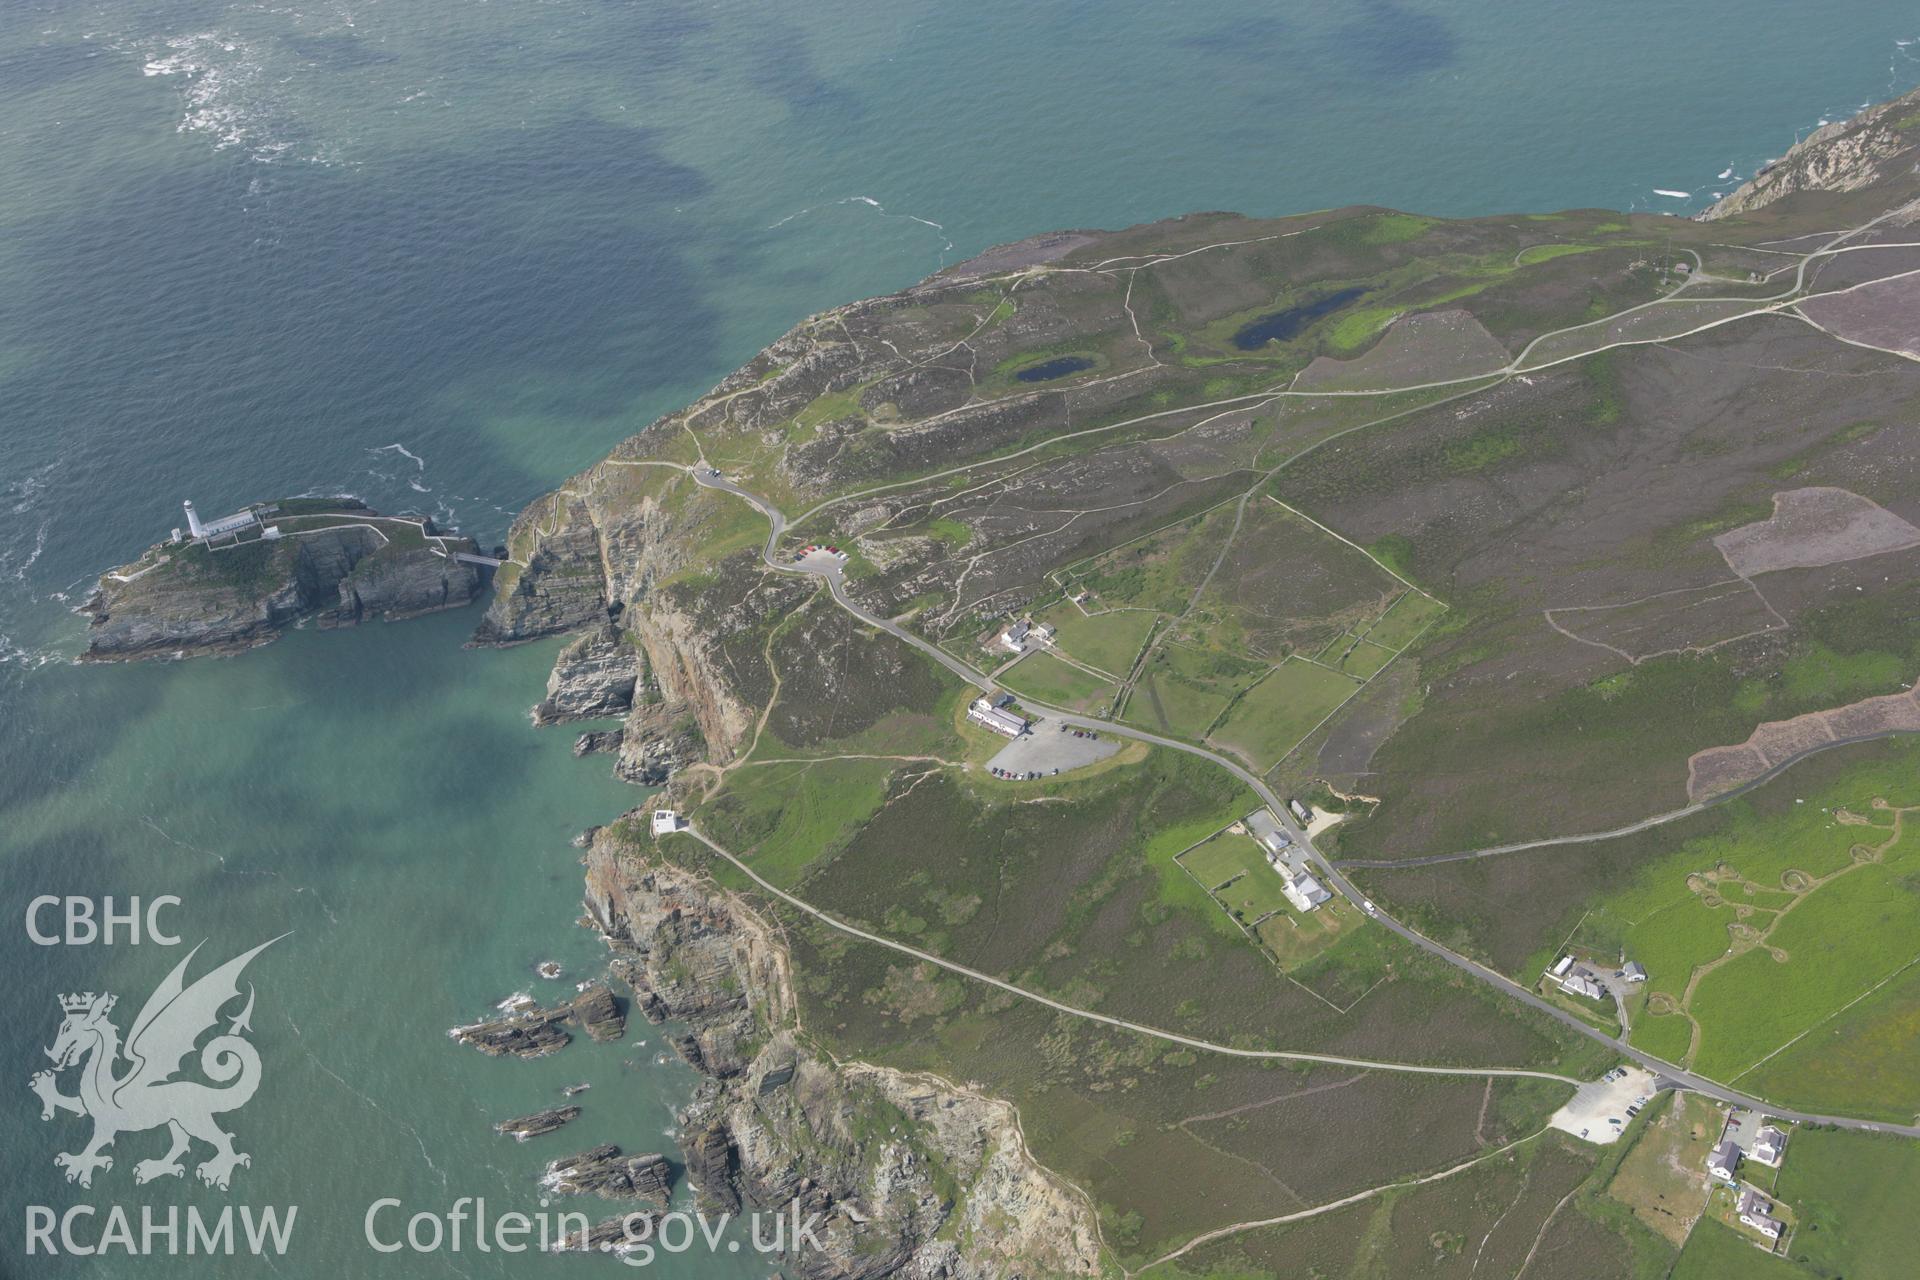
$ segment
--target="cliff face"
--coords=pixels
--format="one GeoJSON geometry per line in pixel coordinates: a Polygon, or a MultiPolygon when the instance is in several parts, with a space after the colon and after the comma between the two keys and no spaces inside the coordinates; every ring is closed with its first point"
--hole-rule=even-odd
{"type": "MultiPolygon", "coordinates": [[[[367,523],[348,524],[213,550],[202,546],[161,544],[150,549],[140,561],[105,574],[82,610],[90,619],[85,660],[116,660],[232,653],[272,641],[287,626],[311,616],[323,626],[344,626],[375,618],[394,620],[468,604],[483,585],[479,569],[442,552],[475,550],[471,540],[434,534],[429,521],[411,546],[367,523]]],[[[397,533],[417,529],[409,522],[397,533]]]]}
{"type": "Polygon", "coordinates": [[[700,758],[705,747],[694,719],[681,706],[668,702],[651,676],[638,633],[622,631],[604,616],[562,650],[549,677],[546,696],[530,713],[535,724],[542,726],[583,720],[625,717],[621,730],[584,734],[575,752],[617,750],[616,775],[638,785],[656,786],[665,783],[677,769],[700,758]]]}
{"type": "Polygon", "coordinates": [[[787,953],[770,924],[710,881],[658,859],[624,834],[624,826],[596,831],[588,856],[587,908],[615,952],[614,969],[634,988],[636,1005],[653,1021],[672,1020],[688,1026],[675,1047],[708,1080],[684,1122],[688,1177],[709,1207],[775,1209],[797,1202],[802,1215],[818,1214],[821,1249],[792,1258],[793,1273],[815,1280],[905,1274],[971,1278],[1018,1274],[1095,1274],[1101,1261],[1093,1213],[1083,1197],[1035,1163],[1025,1149],[1013,1108],[937,1078],[830,1060],[800,1035],[787,953]]]}
{"type": "Polygon", "coordinates": [[[1737,190],[1698,215],[1701,220],[1710,221],[1758,210],[1800,192],[1852,192],[1883,181],[1911,164],[1915,141],[1911,133],[1920,127],[1920,90],[1901,98],[1869,108],[1848,119],[1831,123],[1815,131],[1737,190]]]}
{"type": "Polygon", "coordinates": [[[676,586],[720,520],[737,519],[743,505],[730,496],[698,489],[684,467],[603,462],[532,506],[515,521],[508,543],[513,562],[501,569],[489,609],[474,637],[477,644],[511,644],[582,629],[586,633],[564,649],[533,718],[540,723],[626,715],[617,773],[632,780],[657,785],[677,767],[701,756],[724,764],[743,746],[757,714],[724,651],[730,635],[803,591],[792,583],[762,584],[754,555],[741,552],[735,591],[714,591],[708,574],[697,588],[676,586]]]}

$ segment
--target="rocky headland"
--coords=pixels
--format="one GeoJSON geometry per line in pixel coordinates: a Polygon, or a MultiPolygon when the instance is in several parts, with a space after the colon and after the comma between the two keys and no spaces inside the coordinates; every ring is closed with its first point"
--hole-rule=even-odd
{"type": "MultiPolygon", "coordinates": [[[[1215,336],[1223,360],[1271,360],[1212,391],[1221,360],[1182,361],[1183,344],[1207,338],[1200,323],[1181,326],[1172,294],[1156,318],[1101,262],[1201,260],[1218,273],[1190,287],[1216,325],[1273,304],[1272,279],[1389,281],[1425,254],[1520,266],[1529,250],[1574,247],[1595,257],[1539,256],[1537,296],[1512,283],[1510,294],[1560,321],[1561,294],[1584,296],[1603,261],[1623,299],[1652,290],[1644,247],[1609,239],[1655,228],[1594,217],[1516,231],[1500,219],[1442,225],[1377,210],[1331,210],[1276,224],[1206,213],[1130,231],[1061,233],[1001,247],[898,293],[837,308],[802,322],[686,409],[662,418],[520,514],[475,644],[500,646],[567,634],[532,720],[540,726],[618,720],[578,735],[575,751],[612,753],[619,777],[659,786],[690,765],[735,763],[769,721],[778,687],[802,707],[832,701],[853,721],[861,687],[885,688],[903,672],[884,644],[861,648],[859,681],[808,656],[850,650],[854,624],[827,606],[808,616],[780,686],[775,683],[772,622],[799,614],[815,588],[761,564],[766,525],[737,498],[697,481],[711,451],[820,538],[849,544],[864,562],[846,590],[877,617],[918,616],[933,639],[960,637],[1032,600],[1040,572],[1178,514],[1167,493],[1213,494],[1207,461],[1250,440],[1250,411],[1219,412],[1325,352],[1228,349],[1230,325],[1215,336]],[[1151,418],[1169,443],[1156,455],[1061,451],[997,470],[1007,505],[932,522],[925,512],[955,510],[948,472],[1151,418]],[[1104,494],[1050,534],[1035,517],[1104,494]],[[1048,352],[1075,352],[1073,380],[1031,362],[1048,352]],[[1308,240],[1302,232],[1345,223],[1350,234],[1308,240]],[[1230,260],[1197,254],[1269,241],[1230,260]]],[[[801,1028],[788,950],[777,928],[745,898],[660,854],[637,817],[589,833],[586,906],[638,1008],[705,1080],[682,1121],[686,1178],[707,1208],[792,1207],[820,1218],[822,1249],[792,1260],[807,1280],[1098,1273],[1105,1260],[1093,1205],[1029,1154],[1013,1106],[937,1076],[835,1059],[801,1028]]],[[[242,546],[166,543],[102,579],[90,603],[89,659],[237,652],[309,617],[325,627],[457,607],[480,592],[481,572],[448,553],[472,543],[352,506],[242,546]]],[[[1812,199],[1886,185],[1908,199],[1920,131],[1920,95],[1820,131],[1701,217],[1792,231],[1828,207],[1812,199]]],[[[575,1025],[600,1038],[620,1034],[618,1002],[603,985],[555,1008],[528,1001],[451,1034],[491,1055],[538,1056],[565,1046],[575,1025]]],[[[663,1158],[602,1147],[552,1165],[554,1188],[663,1202],[672,1172],[663,1158]]],[[[559,1109],[511,1122],[531,1134],[562,1122],[559,1109]]],[[[1706,229],[1680,222],[1681,239],[1709,247],[1706,229]]],[[[1502,330],[1511,356],[1538,335],[1502,330]]],[[[616,1218],[585,1238],[613,1240],[616,1218]]],[[[804,709],[785,728],[802,738],[804,709]]]]}
{"type": "MultiPolygon", "coordinates": [[[[858,681],[811,658],[856,644],[845,615],[824,607],[798,624],[782,670],[773,671],[774,623],[804,609],[813,588],[760,563],[767,524],[736,497],[717,491],[708,458],[727,458],[727,478],[791,514],[787,551],[809,538],[852,547],[864,571],[846,578],[846,591],[876,617],[908,616],[933,641],[967,637],[1032,600],[1041,573],[1180,514],[1161,494],[1197,492],[1201,458],[1232,451],[1251,429],[1244,418],[1195,402],[1223,395],[1201,381],[1245,354],[1175,316],[1182,305],[1219,326],[1273,304],[1273,279],[1390,281],[1424,252],[1519,265],[1531,249],[1589,237],[1625,297],[1653,296],[1642,251],[1607,236],[1669,234],[1675,224],[1585,217],[1516,230],[1507,219],[1443,225],[1367,209],[1330,211],[1273,224],[1205,213],[1128,231],[1059,233],[995,249],[900,292],[809,317],[688,407],[658,420],[520,515],[475,644],[508,645],[568,633],[534,723],[621,720],[578,736],[576,753],[614,752],[619,776],[656,786],[696,762],[725,769],[769,726],[805,741],[805,713],[771,705],[836,705],[842,734],[862,724],[859,691],[895,682],[886,645],[861,645],[858,681]],[[1147,304],[1096,269],[1106,262],[1208,262],[1205,309],[1185,295],[1147,304]],[[1149,420],[1165,448],[1026,456],[1037,440],[1119,428],[1149,420]],[[951,473],[966,462],[999,484],[1002,506],[962,515],[951,473]],[[1086,375],[1052,381],[1034,353],[1063,353],[1086,375]],[[1240,265],[1203,251],[1267,241],[1240,265]],[[1034,514],[1087,505],[1056,534],[1034,514]],[[1212,340],[1220,359],[1188,363],[1186,344],[1212,340]],[[1310,239],[1303,232],[1346,224],[1352,234],[1310,239]],[[1105,512],[1142,507],[1132,526],[1105,512]]],[[[802,1276],[1093,1274],[1104,1264],[1096,1215],[1084,1195],[1034,1161],[1011,1105],[941,1078],[835,1059],[801,1029],[785,942],[748,900],[660,854],[637,819],[590,833],[586,905],[642,1015],[677,1026],[668,1043],[706,1080],[681,1126],[687,1179],[708,1208],[797,1206],[824,1219],[824,1251],[794,1260],[802,1276]]],[[[1828,217],[1819,198],[1906,179],[1920,131],[1917,95],[1816,135],[1701,217],[1764,214],[1767,226],[1828,217]]],[[[1559,290],[1586,294],[1599,257],[1550,268],[1548,254],[1529,305],[1558,306],[1559,290]]],[[[1250,394],[1323,352],[1308,342],[1223,386],[1250,394]]],[[[1536,335],[1519,327],[1503,336],[1510,357],[1536,335]]]]}
{"type": "Polygon", "coordinates": [[[353,499],[289,500],[259,508],[259,522],[231,537],[158,543],[133,563],[105,573],[81,610],[89,619],[85,660],[124,660],[232,654],[273,641],[284,629],[311,619],[322,627],[350,626],[372,619],[396,620],[465,605],[477,598],[485,582],[481,566],[455,559],[455,553],[477,554],[473,539],[441,533],[426,517],[386,517],[353,499]]]}
{"type": "Polygon", "coordinates": [[[1857,191],[1884,181],[1912,162],[1912,133],[1920,107],[1920,90],[1897,99],[1867,107],[1853,116],[1826,124],[1795,144],[1783,156],[1763,166],[1754,177],[1697,216],[1704,222],[1757,212],[1798,193],[1857,191]]]}

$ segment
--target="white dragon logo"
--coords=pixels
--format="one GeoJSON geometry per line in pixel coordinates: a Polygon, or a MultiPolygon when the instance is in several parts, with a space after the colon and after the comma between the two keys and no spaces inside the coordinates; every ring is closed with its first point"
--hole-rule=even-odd
{"type": "Polygon", "coordinates": [[[219,1022],[221,1009],[239,996],[238,975],[275,938],[241,955],[186,986],[182,976],[200,947],[196,946],[158,986],[136,1017],[123,1050],[117,1028],[108,1017],[118,997],[90,992],[59,997],[65,1017],[52,1046],[45,1050],[55,1068],[34,1074],[29,1085],[43,1102],[43,1121],[62,1111],[93,1118],[95,1129],[83,1150],[54,1156],[68,1181],[89,1188],[96,1170],[111,1170],[113,1158],[105,1152],[119,1134],[167,1126],[173,1144],[164,1156],[136,1163],[136,1183],[185,1173],[181,1160],[195,1138],[214,1147],[214,1154],[195,1170],[205,1184],[227,1190],[234,1168],[252,1163],[248,1155],[238,1152],[213,1117],[242,1107],[257,1091],[261,1072],[259,1053],[240,1033],[249,1030],[255,995],[249,983],[245,1008],[232,1019],[227,1032],[210,1039],[199,1053],[200,1070],[220,1089],[194,1080],[172,1080],[202,1034],[219,1022]],[[56,1074],[80,1065],[78,1095],[60,1094],[56,1074]],[[123,1075],[115,1072],[122,1056],[130,1065],[123,1075]]]}

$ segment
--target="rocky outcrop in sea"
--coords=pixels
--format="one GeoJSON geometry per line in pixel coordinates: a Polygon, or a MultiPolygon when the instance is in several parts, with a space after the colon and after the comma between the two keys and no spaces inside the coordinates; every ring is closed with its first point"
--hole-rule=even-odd
{"type": "Polygon", "coordinates": [[[495,1132],[504,1136],[510,1136],[521,1142],[556,1131],[580,1115],[583,1109],[575,1104],[543,1110],[539,1112],[497,1123],[494,1127],[495,1132]]]}
{"type": "Polygon", "coordinates": [[[582,1028],[596,1041],[616,1040],[625,1034],[625,1013],[605,982],[585,983],[573,999],[563,1006],[541,1006],[529,996],[519,995],[504,1002],[500,1016],[449,1029],[449,1038],[492,1056],[540,1057],[557,1051],[571,1042],[571,1033],[564,1024],[572,1023],[582,1028]]]}
{"type": "Polygon", "coordinates": [[[481,567],[453,557],[478,551],[472,539],[440,533],[426,517],[386,518],[353,499],[328,500],[325,514],[276,516],[271,506],[249,535],[214,546],[191,542],[158,543],[135,562],[104,574],[80,611],[90,620],[83,659],[95,661],[230,654],[270,642],[288,627],[311,619],[323,627],[351,626],[367,620],[397,620],[466,605],[478,596],[485,581],[481,567]],[[267,539],[260,532],[276,519],[279,536],[267,539]]]}
{"type": "Polygon", "coordinates": [[[672,1167],[664,1155],[657,1153],[627,1156],[614,1144],[603,1145],[550,1162],[541,1178],[543,1188],[557,1194],[592,1194],[606,1199],[650,1201],[664,1208],[670,1196],[672,1184],[672,1167]]]}

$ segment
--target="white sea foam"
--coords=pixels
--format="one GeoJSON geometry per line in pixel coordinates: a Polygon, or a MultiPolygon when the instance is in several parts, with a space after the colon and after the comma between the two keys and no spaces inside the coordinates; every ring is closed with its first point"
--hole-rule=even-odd
{"type": "Polygon", "coordinates": [[[1660,196],[1678,199],[1686,199],[1691,198],[1691,193],[1686,191],[1654,188],[1653,193],[1660,196]]]}
{"type": "MultiPolygon", "coordinates": [[[[28,572],[39,559],[45,550],[47,535],[51,520],[45,520],[39,525],[35,534],[32,549],[18,565],[13,567],[12,576],[16,581],[24,581],[28,572]]],[[[10,550],[0,554],[0,565],[4,565],[13,559],[16,553],[10,550]]]]}
{"type": "Polygon", "coordinates": [[[11,635],[0,633],[0,666],[13,666],[30,670],[66,660],[66,655],[57,649],[50,647],[31,649],[16,642],[11,635]]]}
{"type": "MultiPolygon", "coordinates": [[[[303,148],[302,130],[295,108],[297,78],[274,68],[275,52],[271,45],[217,29],[142,41],[142,75],[175,79],[184,111],[176,131],[208,138],[216,151],[238,150],[260,164],[276,161],[303,148]]],[[[326,164],[328,148],[324,145],[305,145],[306,159],[326,164]]]]}
{"type": "Polygon", "coordinates": [[[0,501],[9,501],[11,514],[24,514],[34,506],[38,497],[47,487],[52,476],[57,470],[60,464],[56,461],[46,464],[16,479],[0,485],[0,501]]]}
{"type": "Polygon", "coordinates": [[[423,471],[426,464],[422,458],[412,452],[401,443],[397,442],[368,450],[370,453],[377,454],[392,452],[403,456],[413,461],[418,469],[423,471]]]}
{"type": "Polygon", "coordinates": [[[884,218],[912,221],[939,233],[943,241],[940,251],[940,262],[944,265],[946,257],[955,247],[954,242],[947,235],[943,224],[917,215],[892,213],[877,199],[866,195],[856,195],[807,207],[781,218],[768,226],[768,230],[777,229],[795,220],[825,208],[854,204],[864,205],[875,210],[884,218]]]}

